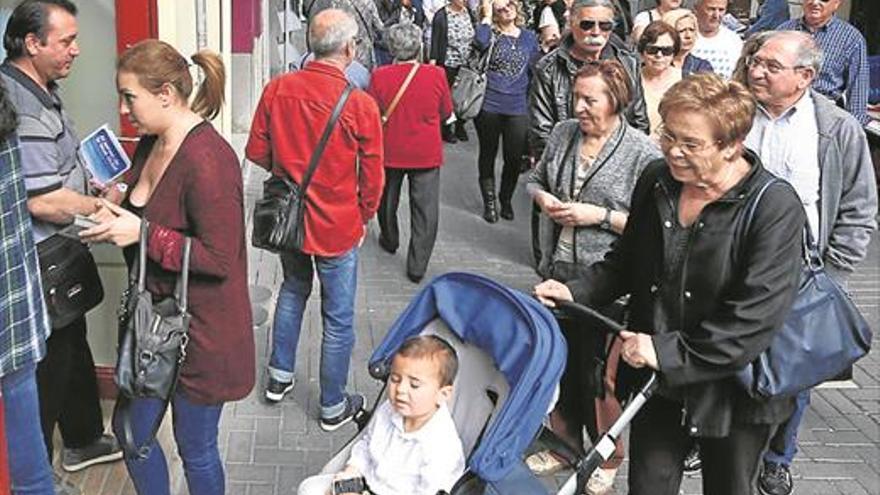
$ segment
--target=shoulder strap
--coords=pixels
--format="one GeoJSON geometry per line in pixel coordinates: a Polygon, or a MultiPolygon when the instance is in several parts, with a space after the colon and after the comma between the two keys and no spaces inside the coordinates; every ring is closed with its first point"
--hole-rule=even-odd
{"type": "Polygon", "coordinates": [[[332,131],[342,112],[342,110],[354,87],[348,82],[346,86],[338,100],[326,125],[320,140],[312,154],[309,165],[304,175],[300,186],[303,194],[304,194],[311,180],[332,131]]]}
{"type": "Polygon", "coordinates": [[[396,108],[401,98],[413,79],[420,65],[417,61],[409,72],[403,83],[389,105],[382,117],[383,125],[387,122],[390,116],[396,108]]]}
{"type": "Polygon", "coordinates": [[[745,237],[749,231],[759,202],[764,194],[770,186],[779,181],[779,179],[773,177],[763,184],[761,188],[752,198],[747,208],[743,232],[745,237]]]}

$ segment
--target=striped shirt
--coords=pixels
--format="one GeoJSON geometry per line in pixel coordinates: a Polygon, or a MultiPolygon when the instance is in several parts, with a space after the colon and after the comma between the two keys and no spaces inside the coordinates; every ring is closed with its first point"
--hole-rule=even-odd
{"type": "Polygon", "coordinates": [[[822,50],[824,55],[821,70],[813,84],[813,89],[834,101],[838,101],[845,96],[845,109],[857,119],[863,126],[868,124],[871,120],[867,113],[869,82],[869,71],[865,38],[855,27],[833,16],[830,21],[813,33],[801,18],[789,20],[779,26],[777,30],[796,30],[812,34],[816,43],[822,50]]]}
{"type": "MultiPolygon", "coordinates": [[[[17,132],[21,145],[21,160],[25,186],[30,198],[65,188],[81,194],[88,194],[88,173],[79,152],[80,143],[71,120],[63,107],[57,92],[57,85],[50,83],[48,92],[13,64],[7,61],[0,65],[0,77],[6,85],[9,99],[15,108],[19,118],[17,132]]],[[[64,226],[33,218],[34,241],[39,243],[54,234],[64,226]]]]}
{"type": "Polygon", "coordinates": [[[18,137],[12,136],[0,141],[0,222],[0,376],[5,376],[26,366],[39,361],[45,354],[50,328],[41,290],[39,268],[31,225],[31,218],[26,206],[27,198],[22,172],[18,137]]]}

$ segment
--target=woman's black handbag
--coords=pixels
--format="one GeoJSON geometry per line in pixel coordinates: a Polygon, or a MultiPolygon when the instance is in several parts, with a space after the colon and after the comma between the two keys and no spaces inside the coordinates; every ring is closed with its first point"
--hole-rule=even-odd
{"type": "Polygon", "coordinates": [[[263,183],[263,197],[255,202],[253,217],[252,243],[255,247],[275,252],[285,252],[298,251],[302,249],[304,238],[304,215],[306,203],[305,194],[332,131],[353,88],[349,83],[337,102],[318,144],[313,153],[308,167],[300,186],[280,170],[263,183]]]}
{"type": "Polygon", "coordinates": [[[454,112],[458,120],[464,121],[474,119],[481,111],[486,90],[488,68],[495,45],[495,38],[493,33],[489,48],[485,52],[481,53],[472,48],[473,54],[468,63],[461,66],[451,89],[451,94],[454,112]]]}
{"type": "Polygon", "coordinates": [[[38,255],[41,274],[42,289],[52,327],[56,329],[65,327],[98,305],[103,299],[104,293],[97,267],[88,246],[78,240],[55,234],[37,244],[38,255]]]}
{"type": "MultiPolygon", "coordinates": [[[[870,327],[844,289],[825,271],[822,261],[807,224],[804,228],[803,241],[804,264],[795,301],[783,325],[775,334],[770,347],[736,376],[737,381],[753,397],[764,398],[794,395],[837,376],[870,351],[872,335],[870,327]]],[[[767,183],[750,206],[746,222],[746,233],[752,220],[757,203],[771,182],[767,183]]]]}
{"type": "MultiPolygon", "coordinates": [[[[141,229],[136,280],[123,295],[123,303],[119,313],[119,344],[115,378],[120,395],[119,411],[122,415],[125,433],[122,439],[123,447],[128,455],[142,458],[146,456],[164,414],[164,410],[173,397],[186,354],[190,317],[187,308],[187,300],[191,245],[191,240],[188,236],[184,242],[182,267],[177,282],[174,295],[155,302],[153,296],[146,288],[147,221],[143,220],[141,229]],[[164,401],[163,413],[157,417],[152,434],[141,446],[135,448],[128,413],[128,398],[156,398],[164,401]]],[[[132,283],[136,277],[132,271],[132,283]]]]}

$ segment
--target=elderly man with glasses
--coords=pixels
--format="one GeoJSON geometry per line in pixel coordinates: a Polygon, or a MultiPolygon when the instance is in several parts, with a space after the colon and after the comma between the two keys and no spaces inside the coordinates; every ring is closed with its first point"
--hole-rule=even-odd
{"type": "MultiPolygon", "coordinates": [[[[813,237],[818,244],[826,269],[842,283],[864,257],[876,224],[877,194],[867,141],[858,121],[811,87],[822,65],[822,52],[809,34],[782,30],[767,39],[758,51],[748,59],[747,84],[759,103],[752,128],[744,144],[759,155],[766,169],[789,182],[795,189],[803,205],[813,237]]],[[[789,495],[792,491],[790,465],[797,451],[797,430],[809,402],[809,390],[797,396],[797,408],[788,421],[779,428],[770,443],[758,485],[764,495],[789,495]]]]}
{"type": "Polygon", "coordinates": [[[777,30],[796,30],[810,34],[824,54],[824,60],[813,84],[814,89],[842,106],[864,126],[871,120],[866,111],[869,87],[869,71],[865,38],[854,26],[834,16],[841,4],[841,0],[803,0],[803,18],[790,20],[778,26],[777,30]]]}

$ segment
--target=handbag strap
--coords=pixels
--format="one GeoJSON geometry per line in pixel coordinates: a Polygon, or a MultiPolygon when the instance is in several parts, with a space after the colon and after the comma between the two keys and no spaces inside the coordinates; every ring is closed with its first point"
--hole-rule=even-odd
{"type": "MultiPolygon", "coordinates": [[[[813,238],[811,229],[808,218],[806,219],[802,231],[802,256],[807,267],[814,271],[823,268],[823,261],[818,251],[818,247],[813,238]]],[[[743,240],[751,227],[758,204],[764,194],[771,185],[782,181],[777,178],[773,177],[765,183],[751,201],[748,207],[744,228],[743,240]]]]}
{"type": "Polygon", "coordinates": [[[342,110],[354,87],[349,83],[347,83],[333,110],[331,115],[325,127],[322,135],[311,157],[309,165],[304,175],[300,186],[302,194],[304,195],[322,155],[332,131],[342,112],[342,110]]]}
{"type": "Polygon", "coordinates": [[[138,293],[142,292],[146,290],[146,263],[147,259],[148,237],[149,222],[144,217],[141,222],[139,243],[138,262],[137,268],[138,270],[137,287],[138,293]]]}
{"type": "Polygon", "coordinates": [[[178,276],[177,284],[175,288],[175,296],[178,304],[178,308],[181,313],[186,313],[188,306],[188,292],[190,264],[191,258],[192,239],[187,236],[184,241],[181,273],[178,276]]]}
{"type": "Polygon", "coordinates": [[[395,109],[406,90],[410,84],[419,68],[420,64],[416,62],[409,72],[403,83],[392,100],[382,117],[383,124],[385,124],[395,109]]]}

